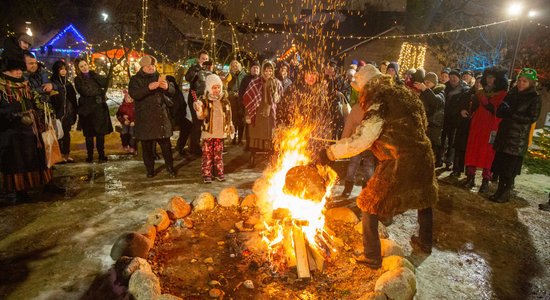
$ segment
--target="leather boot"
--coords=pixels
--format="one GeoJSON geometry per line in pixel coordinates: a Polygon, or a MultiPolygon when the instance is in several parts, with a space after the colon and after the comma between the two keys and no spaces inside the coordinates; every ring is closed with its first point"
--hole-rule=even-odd
{"type": "Polygon", "coordinates": [[[468,175],[467,178],[466,182],[464,183],[464,187],[469,189],[474,187],[475,185],[475,176],[471,175],[468,175]]]}
{"type": "Polygon", "coordinates": [[[479,193],[486,193],[488,191],[489,181],[488,179],[484,179],[483,178],[482,183],[479,189],[479,193]]]}
{"type": "Polygon", "coordinates": [[[509,201],[510,193],[510,188],[503,178],[501,177],[499,181],[499,185],[495,194],[489,197],[489,200],[499,203],[504,203],[509,201]]]}

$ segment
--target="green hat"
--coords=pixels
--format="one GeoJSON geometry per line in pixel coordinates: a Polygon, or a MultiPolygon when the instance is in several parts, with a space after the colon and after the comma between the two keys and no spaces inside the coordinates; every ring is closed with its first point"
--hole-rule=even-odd
{"type": "Polygon", "coordinates": [[[524,77],[530,80],[534,81],[538,81],[537,74],[536,70],[531,68],[523,68],[519,74],[518,74],[517,78],[522,77],[524,77]]]}

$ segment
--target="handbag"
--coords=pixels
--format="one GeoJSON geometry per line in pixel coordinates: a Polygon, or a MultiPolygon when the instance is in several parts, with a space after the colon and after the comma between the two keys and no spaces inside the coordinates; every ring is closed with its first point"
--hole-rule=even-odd
{"type": "Polygon", "coordinates": [[[55,129],[58,141],[64,137],[64,129],[63,131],[62,123],[60,119],[55,119],[55,129]]]}
{"type": "Polygon", "coordinates": [[[46,162],[46,166],[49,168],[55,164],[62,161],[63,159],[61,154],[56,131],[55,130],[54,125],[52,121],[51,114],[48,108],[45,104],[44,110],[46,127],[45,131],[41,133],[42,139],[44,146],[46,162]]]}

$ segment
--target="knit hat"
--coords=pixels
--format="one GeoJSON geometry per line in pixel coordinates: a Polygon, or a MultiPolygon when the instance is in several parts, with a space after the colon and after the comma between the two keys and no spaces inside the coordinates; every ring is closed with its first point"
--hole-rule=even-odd
{"type": "Polygon", "coordinates": [[[358,64],[358,67],[363,67],[367,65],[363,60],[360,60],[358,64]]]}
{"type": "Polygon", "coordinates": [[[366,83],[373,78],[377,76],[382,75],[382,73],[375,67],[373,65],[367,64],[358,71],[355,75],[355,79],[351,84],[353,88],[359,92],[361,92],[366,83]]]}
{"type": "Polygon", "coordinates": [[[472,70],[466,70],[461,74],[463,75],[467,75],[474,76],[474,74],[472,70]]]}
{"type": "Polygon", "coordinates": [[[4,57],[0,62],[0,71],[6,71],[19,70],[26,71],[26,65],[25,61],[18,57],[4,57]]]}
{"type": "Polygon", "coordinates": [[[389,69],[394,69],[397,75],[398,73],[399,75],[399,66],[397,62],[390,62],[387,67],[387,71],[389,69]]]}
{"type": "Polygon", "coordinates": [[[26,34],[23,34],[19,36],[18,41],[23,41],[27,43],[31,46],[32,46],[33,42],[33,37],[26,34]]]}
{"type": "Polygon", "coordinates": [[[346,76],[354,76],[356,74],[356,70],[351,68],[346,71],[346,76]]]}
{"type": "Polygon", "coordinates": [[[425,70],[424,70],[420,68],[418,70],[417,68],[413,74],[412,73],[412,78],[413,82],[420,82],[420,83],[424,82],[425,78],[425,70]]]}
{"type": "Polygon", "coordinates": [[[269,60],[264,60],[262,64],[261,69],[262,75],[265,68],[270,66],[274,71],[275,69],[275,65],[269,60]]]}
{"type": "Polygon", "coordinates": [[[438,77],[436,73],[432,72],[428,72],[424,77],[424,81],[429,81],[435,84],[436,86],[438,83],[438,77]]]}
{"type": "Polygon", "coordinates": [[[222,88],[223,90],[223,83],[221,79],[218,75],[214,74],[211,74],[207,76],[205,82],[205,91],[207,91],[212,94],[212,90],[211,90],[214,85],[220,85],[222,88]]]}
{"type": "Polygon", "coordinates": [[[461,77],[460,70],[458,69],[455,69],[451,70],[448,74],[450,75],[448,76],[454,75],[460,78],[461,77]]]}
{"type": "Polygon", "coordinates": [[[139,62],[140,66],[143,67],[151,65],[155,65],[157,62],[156,58],[150,55],[146,55],[142,57],[139,62]]]}
{"type": "Polygon", "coordinates": [[[358,63],[358,61],[359,60],[355,59],[353,60],[352,60],[351,64],[354,65],[356,65],[357,67],[358,63]]]}
{"type": "Polygon", "coordinates": [[[518,74],[517,78],[524,77],[530,80],[534,81],[538,81],[537,73],[535,69],[529,68],[523,68],[519,74],[518,74]]]}
{"type": "Polygon", "coordinates": [[[443,73],[449,74],[451,71],[451,69],[447,67],[445,68],[440,72],[443,73]]]}
{"type": "Polygon", "coordinates": [[[259,61],[257,60],[256,60],[252,62],[251,67],[256,66],[261,66],[259,61]]]}

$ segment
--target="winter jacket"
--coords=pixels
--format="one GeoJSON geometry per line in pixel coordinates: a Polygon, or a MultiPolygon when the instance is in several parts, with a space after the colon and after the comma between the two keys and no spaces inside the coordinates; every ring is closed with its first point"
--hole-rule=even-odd
{"type": "Polygon", "coordinates": [[[84,136],[88,137],[104,135],[111,133],[113,130],[105,95],[107,87],[107,82],[106,78],[91,71],[86,75],[80,75],[75,78],[75,87],[80,96],[78,100],[78,106],[77,110],[79,117],[80,128],[82,128],[84,136]]]}
{"type": "Polygon", "coordinates": [[[431,89],[427,89],[420,93],[420,98],[423,104],[426,115],[428,122],[427,134],[432,144],[438,146],[441,142],[440,138],[443,126],[444,113],[445,101],[445,85],[439,84],[431,89]]]}
{"type": "Polygon", "coordinates": [[[214,101],[208,98],[209,94],[207,92],[201,99],[203,106],[202,114],[197,116],[199,119],[204,120],[201,129],[203,132],[203,138],[205,135],[208,139],[208,134],[212,134],[214,126],[223,128],[224,133],[226,133],[232,123],[232,117],[231,106],[228,99],[228,95],[226,91],[223,91],[223,94],[220,100],[223,115],[220,120],[223,120],[223,124],[213,124],[216,119],[212,112],[214,108],[214,101]]]}
{"type": "Polygon", "coordinates": [[[231,79],[228,84],[229,100],[231,104],[231,109],[233,120],[234,126],[243,126],[245,123],[244,116],[245,118],[244,106],[242,100],[239,96],[239,90],[242,82],[246,76],[246,74],[243,70],[236,74],[230,74],[232,75],[231,79]]]}
{"type": "Polygon", "coordinates": [[[135,102],[131,102],[131,103],[124,101],[123,102],[119,107],[117,111],[116,116],[119,122],[124,125],[126,120],[123,115],[126,115],[129,122],[135,122],[135,102]]]}
{"type": "Polygon", "coordinates": [[[469,89],[469,87],[465,82],[461,81],[458,86],[453,88],[448,82],[445,89],[445,96],[444,117],[443,128],[456,128],[460,120],[460,111],[463,105],[463,97],[467,97],[470,95],[464,96],[469,89]]]}
{"type": "Polygon", "coordinates": [[[523,156],[527,150],[528,146],[528,142],[531,124],[537,120],[541,111],[541,98],[537,91],[533,88],[522,92],[518,91],[517,87],[513,87],[509,92],[497,110],[496,116],[502,119],[498,129],[493,148],[497,151],[516,156],[523,156]]]}
{"type": "Polygon", "coordinates": [[[56,118],[61,120],[62,124],[67,127],[67,125],[71,126],[76,123],[77,109],[77,97],[75,88],[72,83],[65,77],[49,78],[53,84],[58,87],[58,94],[51,96],[50,100],[52,105],[55,112],[56,118]]]}
{"type": "Polygon", "coordinates": [[[431,144],[426,135],[427,122],[421,100],[407,88],[402,85],[384,83],[368,82],[365,88],[373,101],[369,104],[365,118],[355,132],[348,138],[342,139],[327,149],[327,155],[332,160],[354,156],[366,150],[370,149],[378,160],[375,172],[357,199],[357,205],[361,210],[371,214],[382,215],[391,215],[411,209],[427,208],[433,206],[438,200],[438,185],[434,170],[434,157],[431,148],[431,144]]]}
{"type": "Polygon", "coordinates": [[[159,80],[159,73],[148,74],[141,70],[130,79],[128,90],[129,94],[135,101],[135,138],[139,140],[152,140],[168,138],[172,136],[172,127],[169,112],[168,105],[171,105],[171,101],[167,98],[172,97],[175,93],[175,88],[172,83],[168,83],[168,89],[164,90],[160,87],[154,90],[149,90],[149,84],[159,80]]]}

